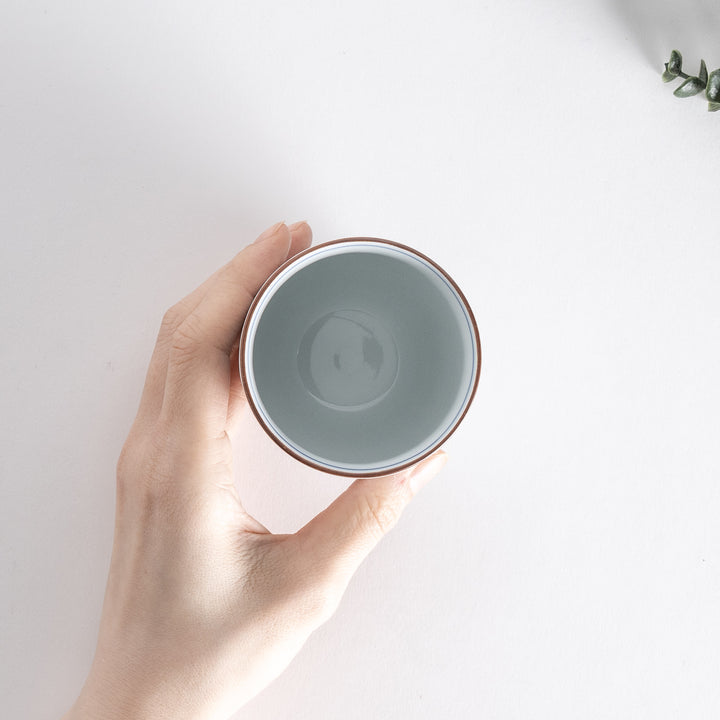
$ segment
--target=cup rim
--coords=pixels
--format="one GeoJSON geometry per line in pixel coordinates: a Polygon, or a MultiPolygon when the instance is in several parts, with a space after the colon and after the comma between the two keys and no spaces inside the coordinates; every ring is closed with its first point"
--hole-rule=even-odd
{"type": "Polygon", "coordinates": [[[353,478],[381,477],[394,474],[416,465],[433,453],[451,437],[465,417],[475,397],[481,372],[482,354],[478,326],[471,307],[464,294],[450,275],[432,259],[415,248],[395,241],[371,237],[348,237],[329,241],[312,246],[300,252],[288,259],[273,272],[262,285],[250,304],[241,331],[239,345],[239,367],[243,390],[248,403],[253,414],[266,434],[285,452],[305,465],[332,475],[353,478]],[[465,407],[451,428],[439,443],[434,443],[419,456],[393,467],[387,472],[379,474],[375,471],[350,471],[324,465],[298,453],[292,448],[285,444],[265,421],[258,409],[250,391],[245,360],[246,340],[252,317],[266,292],[276,277],[288,267],[304,257],[326,247],[341,244],[348,244],[353,242],[367,242],[400,248],[418,257],[436,269],[449,282],[460,299],[469,318],[477,350],[476,370],[472,388],[465,407]]]}

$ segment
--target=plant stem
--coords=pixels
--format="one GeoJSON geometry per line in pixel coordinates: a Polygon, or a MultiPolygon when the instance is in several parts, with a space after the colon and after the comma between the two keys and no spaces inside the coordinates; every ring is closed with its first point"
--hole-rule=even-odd
{"type": "Polygon", "coordinates": [[[687,79],[691,76],[686,73],[682,71],[681,70],[678,74],[678,77],[683,77],[681,78],[687,79]]]}

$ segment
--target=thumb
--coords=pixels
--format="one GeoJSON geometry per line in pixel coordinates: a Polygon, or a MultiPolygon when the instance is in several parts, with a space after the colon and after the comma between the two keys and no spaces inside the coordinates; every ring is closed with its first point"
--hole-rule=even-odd
{"type": "Polygon", "coordinates": [[[392,475],[373,478],[358,479],[327,508],[301,529],[297,535],[313,567],[331,581],[340,582],[344,588],[358,567],[380,540],[397,522],[403,510],[418,491],[439,472],[447,460],[448,454],[440,450],[413,467],[392,475]]]}

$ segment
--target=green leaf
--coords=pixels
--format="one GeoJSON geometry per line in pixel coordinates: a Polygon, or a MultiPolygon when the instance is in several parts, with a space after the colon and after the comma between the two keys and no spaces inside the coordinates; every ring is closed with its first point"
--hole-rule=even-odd
{"type": "Polygon", "coordinates": [[[676,76],[682,71],[682,56],[678,51],[674,50],[671,53],[671,54],[667,69],[670,73],[676,76]]]}
{"type": "Polygon", "coordinates": [[[708,79],[708,74],[706,64],[704,60],[701,60],[700,70],[698,76],[699,80],[706,86],[708,79]]]}
{"type": "Polygon", "coordinates": [[[708,111],[711,112],[715,112],[719,110],[720,110],[720,103],[716,102],[710,102],[708,106],[708,111]]]}
{"type": "Polygon", "coordinates": [[[663,74],[663,82],[671,82],[675,79],[675,75],[672,74],[667,68],[667,63],[665,63],[665,71],[663,74]]]}
{"type": "Polygon", "coordinates": [[[674,92],[674,96],[683,98],[693,96],[701,92],[706,86],[696,77],[690,77],[681,84],[674,92]]]}
{"type": "Polygon", "coordinates": [[[720,102],[720,68],[710,73],[707,84],[706,95],[709,102],[720,102]]]}

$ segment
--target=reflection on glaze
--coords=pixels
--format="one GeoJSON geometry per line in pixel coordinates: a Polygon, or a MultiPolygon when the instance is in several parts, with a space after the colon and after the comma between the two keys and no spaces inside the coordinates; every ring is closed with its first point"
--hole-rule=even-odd
{"type": "Polygon", "coordinates": [[[344,309],[328,313],[314,322],[305,332],[298,348],[297,359],[300,376],[305,387],[312,396],[325,405],[340,410],[354,410],[366,408],[380,401],[391,389],[397,376],[398,366],[398,355],[396,345],[392,336],[375,317],[361,311],[344,309]]]}

